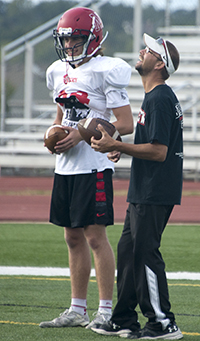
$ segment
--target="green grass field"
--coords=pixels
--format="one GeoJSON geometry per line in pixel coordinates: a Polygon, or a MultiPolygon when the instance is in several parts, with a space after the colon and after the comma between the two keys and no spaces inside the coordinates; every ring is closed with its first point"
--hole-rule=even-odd
{"type": "MultiPolygon", "coordinates": [[[[101,340],[118,339],[114,337],[109,337],[98,335],[84,328],[41,329],[38,326],[41,321],[54,318],[66,309],[70,303],[70,278],[60,277],[15,276],[1,275],[0,280],[0,340],[22,340],[39,341],[67,340],[71,341],[86,340],[101,340]]],[[[67,249],[64,241],[62,228],[47,224],[19,224],[1,223],[0,228],[0,266],[22,266],[45,267],[68,267],[68,260],[67,249]]],[[[200,226],[194,225],[169,225],[164,232],[161,249],[166,265],[166,272],[200,272],[200,253],[199,249],[200,233],[200,226]]],[[[184,280],[168,280],[172,310],[176,316],[176,320],[184,335],[185,340],[200,341],[200,281],[184,280]]],[[[87,302],[88,306],[88,312],[91,318],[98,306],[98,293],[96,279],[90,279],[87,302]]],[[[117,243],[121,233],[122,225],[107,228],[109,238],[116,256],[117,243]]],[[[146,321],[138,309],[139,317],[142,327],[146,321]]],[[[116,286],[112,302],[116,303],[116,286]]]]}

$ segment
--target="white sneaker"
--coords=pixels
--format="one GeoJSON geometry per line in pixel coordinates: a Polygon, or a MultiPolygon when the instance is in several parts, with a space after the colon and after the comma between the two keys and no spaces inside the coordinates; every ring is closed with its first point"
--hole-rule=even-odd
{"type": "Polygon", "coordinates": [[[93,321],[90,322],[86,327],[86,329],[97,328],[103,324],[104,323],[110,320],[111,316],[111,314],[106,313],[108,312],[102,311],[104,312],[96,312],[92,315],[96,315],[96,316],[93,321]]]}
{"type": "Polygon", "coordinates": [[[41,322],[39,326],[42,328],[50,328],[69,327],[73,327],[80,326],[84,327],[89,324],[90,321],[89,318],[88,314],[86,312],[86,315],[82,315],[72,310],[67,309],[62,313],[61,313],[59,317],[54,319],[51,321],[47,321],[41,322]]]}

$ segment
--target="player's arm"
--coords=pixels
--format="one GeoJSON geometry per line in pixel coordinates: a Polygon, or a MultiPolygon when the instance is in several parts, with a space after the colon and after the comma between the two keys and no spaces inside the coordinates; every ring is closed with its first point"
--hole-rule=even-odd
{"type": "MultiPolygon", "coordinates": [[[[61,125],[63,114],[63,113],[59,105],[57,105],[57,110],[56,117],[53,123],[53,125],[61,125]]],[[[45,144],[44,142],[44,146],[46,146],[45,144]]],[[[53,152],[48,151],[51,153],[53,152]]]]}
{"type": "Polygon", "coordinates": [[[57,110],[56,117],[53,123],[55,125],[56,124],[61,125],[63,116],[63,113],[61,108],[57,103],[57,110]]]}
{"type": "Polygon", "coordinates": [[[112,152],[116,150],[120,152],[137,158],[154,161],[163,162],[165,161],[167,155],[168,149],[168,147],[155,141],[154,143],[138,144],[131,144],[118,141],[111,138],[106,132],[101,125],[98,125],[99,130],[102,132],[102,138],[99,140],[95,140],[93,136],[91,139],[91,147],[96,151],[98,151],[104,153],[108,152],[112,152]]]}
{"type": "Polygon", "coordinates": [[[112,109],[113,113],[116,118],[116,121],[112,122],[113,125],[115,125],[116,129],[119,131],[120,135],[124,135],[133,133],[134,127],[133,121],[133,117],[130,105],[126,105],[121,107],[115,108],[112,109]]]}

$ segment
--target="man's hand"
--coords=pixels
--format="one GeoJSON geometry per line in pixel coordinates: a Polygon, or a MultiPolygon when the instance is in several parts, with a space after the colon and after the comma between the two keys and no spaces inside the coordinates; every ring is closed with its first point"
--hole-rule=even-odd
{"type": "Polygon", "coordinates": [[[63,129],[67,131],[68,131],[68,133],[67,137],[62,140],[57,142],[55,147],[56,153],[56,154],[60,154],[67,151],[77,145],[82,139],[77,129],[71,128],[73,127],[63,126],[63,129]]]}
{"type": "Polygon", "coordinates": [[[115,140],[111,137],[109,135],[102,126],[99,123],[98,128],[100,132],[101,130],[102,136],[100,140],[96,140],[93,136],[91,139],[91,146],[94,150],[102,153],[111,152],[112,152],[117,149],[116,147],[116,143],[119,142],[115,140]]]}

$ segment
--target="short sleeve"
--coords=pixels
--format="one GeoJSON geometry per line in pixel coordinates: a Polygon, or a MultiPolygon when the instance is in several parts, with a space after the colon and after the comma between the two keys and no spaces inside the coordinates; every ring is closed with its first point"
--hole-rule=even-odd
{"type": "Polygon", "coordinates": [[[131,66],[127,63],[124,61],[120,59],[116,59],[115,64],[108,73],[105,79],[104,87],[104,91],[106,96],[107,108],[115,108],[127,105],[130,103],[129,100],[127,92],[125,88],[126,87],[128,86],[130,80],[131,74],[131,66]]]}
{"type": "Polygon", "coordinates": [[[131,66],[127,63],[124,61],[120,59],[116,59],[118,60],[115,63],[115,64],[107,74],[105,79],[104,86],[104,91],[106,95],[110,90],[122,89],[126,87],[127,87],[130,81],[131,73],[131,66]]]}
{"type": "Polygon", "coordinates": [[[162,104],[161,102],[156,106],[152,112],[151,117],[150,131],[151,131],[150,137],[150,141],[151,143],[156,140],[160,143],[169,146],[171,128],[172,124],[172,118],[173,120],[172,113],[173,112],[171,109],[170,102],[168,101],[163,100],[162,104]]]}
{"type": "Polygon", "coordinates": [[[46,75],[46,85],[49,90],[53,90],[54,89],[53,80],[52,71],[53,71],[51,66],[47,68],[46,75]]]}
{"type": "Polygon", "coordinates": [[[126,89],[120,89],[118,90],[113,90],[108,92],[106,98],[106,104],[107,108],[111,109],[114,108],[123,107],[121,106],[129,105],[130,103],[126,89]]]}
{"type": "Polygon", "coordinates": [[[54,64],[50,65],[47,69],[46,74],[46,85],[49,90],[53,91],[53,102],[56,103],[55,99],[57,96],[57,92],[54,88],[54,74],[53,76],[54,68],[54,64]]]}

